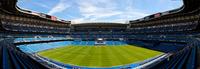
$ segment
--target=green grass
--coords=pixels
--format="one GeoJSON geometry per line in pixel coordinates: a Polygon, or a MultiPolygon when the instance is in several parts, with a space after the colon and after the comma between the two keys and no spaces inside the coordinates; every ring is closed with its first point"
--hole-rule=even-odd
{"type": "Polygon", "coordinates": [[[124,46],[67,46],[59,48],[57,48],[40,52],[38,54],[44,57],[60,62],[67,64],[75,65],[79,66],[96,67],[109,67],[121,65],[124,65],[137,62],[142,61],[146,59],[154,57],[162,53],[160,52],[143,48],[135,46],[126,45],[124,46]]]}

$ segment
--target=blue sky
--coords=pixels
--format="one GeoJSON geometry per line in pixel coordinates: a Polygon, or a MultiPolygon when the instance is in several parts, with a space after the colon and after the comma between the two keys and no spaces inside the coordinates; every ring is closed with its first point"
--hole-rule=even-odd
{"type": "Polygon", "coordinates": [[[178,8],[182,6],[183,5],[182,0],[19,0],[18,2],[18,6],[24,9],[31,10],[31,11],[40,12],[55,16],[61,19],[67,20],[71,20],[74,23],[94,22],[122,22],[124,23],[128,21],[129,20],[133,20],[137,19],[142,18],[148,15],[160,12],[162,12],[178,8]]]}

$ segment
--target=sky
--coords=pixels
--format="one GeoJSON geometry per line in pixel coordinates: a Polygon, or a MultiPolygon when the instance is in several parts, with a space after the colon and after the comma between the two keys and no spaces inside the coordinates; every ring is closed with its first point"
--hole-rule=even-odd
{"type": "Polygon", "coordinates": [[[55,16],[59,18],[60,19],[72,21],[72,23],[77,23],[96,22],[110,22],[125,23],[129,21],[130,20],[135,20],[155,13],[162,12],[163,12],[181,7],[183,4],[182,0],[18,0],[18,4],[17,4],[20,8],[37,12],[39,12],[55,16]]]}

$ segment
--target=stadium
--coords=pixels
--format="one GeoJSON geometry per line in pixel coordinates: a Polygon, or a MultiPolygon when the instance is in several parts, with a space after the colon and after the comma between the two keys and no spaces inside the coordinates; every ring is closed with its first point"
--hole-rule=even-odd
{"type": "Polygon", "coordinates": [[[152,14],[140,19],[134,20],[129,20],[128,23],[102,22],[73,23],[69,19],[69,21],[58,19],[54,16],[49,15],[42,13],[36,13],[29,10],[24,10],[17,6],[18,0],[0,0],[0,55],[0,65],[1,69],[198,69],[200,65],[200,44],[200,32],[200,0],[183,0],[183,6],[179,8],[170,10],[163,12],[152,14]]]}

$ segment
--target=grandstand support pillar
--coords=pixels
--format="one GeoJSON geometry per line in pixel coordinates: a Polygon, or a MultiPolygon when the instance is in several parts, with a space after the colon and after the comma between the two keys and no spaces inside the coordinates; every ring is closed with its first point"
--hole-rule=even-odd
{"type": "Polygon", "coordinates": [[[198,46],[197,50],[198,48],[197,53],[197,62],[198,66],[197,64],[197,69],[200,69],[200,46],[198,46]]]}
{"type": "Polygon", "coordinates": [[[196,58],[197,61],[197,69],[200,69],[200,46],[199,41],[200,43],[200,38],[197,38],[198,42],[197,40],[197,55],[196,53],[197,57],[196,56],[197,60],[196,58]]]}

